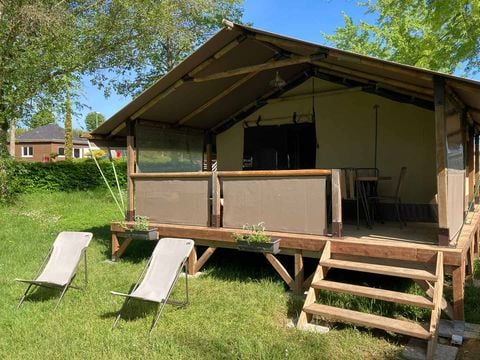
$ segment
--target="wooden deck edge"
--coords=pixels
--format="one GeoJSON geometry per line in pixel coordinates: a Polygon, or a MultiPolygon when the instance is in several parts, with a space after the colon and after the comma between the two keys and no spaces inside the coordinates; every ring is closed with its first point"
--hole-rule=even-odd
{"type": "MultiPolygon", "coordinates": [[[[336,252],[350,253],[355,255],[383,257],[401,260],[411,260],[428,262],[441,250],[444,254],[445,265],[460,266],[463,250],[458,248],[453,248],[435,245],[413,243],[394,240],[375,240],[350,237],[334,238],[328,236],[274,232],[267,232],[268,236],[281,238],[281,250],[303,250],[313,252],[321,252],[326,242],[330,241],[336,252]]],[[[160,236],[184,237],[201,241],[201,245],[230,248],[236,247],[232,234],[242,232],[240,229],[219,228],[200,226],[165,224],[151,223],[151,227],[157,227],[160,236]]],[[[125,231],[119,222],[111,222],[111,232],[121,232],[125,231]]]]}

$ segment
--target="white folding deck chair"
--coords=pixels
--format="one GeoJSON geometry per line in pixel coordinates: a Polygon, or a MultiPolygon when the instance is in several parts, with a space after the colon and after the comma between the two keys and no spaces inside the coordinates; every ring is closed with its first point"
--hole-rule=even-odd
{"type": "Polygon", "coordinates": [[[158,322],[167,302],[179,306],[186,306],[188,303],[188,283],[187,266],[189,256],[194,246],[194,241],[191,239],[169,238],[163,238],[158,241],[151,257],[130,294],[127,294],[111,291],[112,294],[126,297],[125,301],[120,309],[112,327],[112,331],[115,328],[121,316],[122,311],[131,298],[158,303],[157,314],[150,329],[150,334],[158,322]],[[183,268],[185,269],[186,279],[186,299],[182,302],[170,301],[169,298],[183,268]]]}
{"type": "Polygon", "coordinates": [[[71,287],[71,283],[75,277],[77,269],[83,255],[85,262],[85,284],[87,284],[87,263],[86,250],[94,234],[87,232],[61,232],[57,237],[53,245],[36,275],[33,280],[15,279],[17,281],[29,284],[25,292],[17,306],[17,310],[20,307],[33,285],[54,288],[61,288],[62,290],[60,297],[56,304],[54,310],[56,310],[62,299],[67,289],[71,287]]]}

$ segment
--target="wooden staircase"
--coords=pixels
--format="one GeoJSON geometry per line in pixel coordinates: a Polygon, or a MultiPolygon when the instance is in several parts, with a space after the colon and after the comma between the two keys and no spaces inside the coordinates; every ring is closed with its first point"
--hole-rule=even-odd
{"type": "Polygon", "coordinates": [[[301,313],[296,327],[302,329],[315,316],[334,321],[381,329],[417,338],[428,341],[427,354],[427,359],[433,359],[437,343],[439,322],[442,304],[444,275],[443,270],[443,252],[437,252],[436,261],[428,263],[412,263],[381,258],[352,256],[347,254],[332,253],[331,241],[327,241],[311,284],[301,313]],[[342,293],[414,306],[431,310],[430,324],[426,326],[415,322],[390,318],[317,303],[319,292],[323,290],[342,293]],[[413,279],[417,282],[424,282],[429,287],[433,287],[433,294],[431,298],[394,291],[349,284],[326,280],[326,274],[330,268],[334,268],[413,279]]]}

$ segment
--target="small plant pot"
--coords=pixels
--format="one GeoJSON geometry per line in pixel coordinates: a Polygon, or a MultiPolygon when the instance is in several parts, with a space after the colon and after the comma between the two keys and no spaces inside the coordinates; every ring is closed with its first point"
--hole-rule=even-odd
{"type": "Polygon", "coordinates": [[[157,229],[153,228],[152,229],[144,230],[136,230],[130,229],[124,230],[126,231],[122,233],[118,233],[119,238],[120,237],[125,237],[130,238],[134,240],[158,240],[158,234],[157,229]]]}
{"type": "Polygon", "coordinates": [[[249,242],[246,240],[237,240],[237,245],[239,250],[244,251],[252,252],[267,253],[277,254],[280,250],[279,246],[280,244],[280,239],[272,239],[271,242],[249,242]]]}

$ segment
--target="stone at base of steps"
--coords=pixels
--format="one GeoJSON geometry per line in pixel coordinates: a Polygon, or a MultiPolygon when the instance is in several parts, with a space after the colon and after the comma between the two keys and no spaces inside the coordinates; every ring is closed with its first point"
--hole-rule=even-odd
{"type": "MultiPolygon", "coordinates": [[[[404,349],[402,353],[402,358],[408,360],[425,360],[426,356],[427,342],[417,339],[412,338],[408,343],[404,349]]],[[[453,346],[445,345],[439,343],[436,349],[435,360],[455,360],[458,352],[458,348],[453,346]]]]}
{"type": "MultiPolygon", "coordinates": [[[[314,332],[314,333],[323,334],[328,333],[330,329],[329,327],[310,323],[307,323],[301,331],[314,332]]],[[[296,328],[296,320],[294,321],[292,320],[287,323],[287,328],[296,328]]]]}
{"type": "MultiPolygon", "coordinates": [[[[200,277],[205,273],[198,271],[200,272],[198,272],[194,275],[189,275],[188,278],[196,278],[200,277]]],[[[185,273],[183,272],[181,272],[179,276],[179,278],[185,278],[185,273]]]]}
{"type": "MultiPolygon", "coordinates": [[[[468,339],[480,339],[480,324],[464,323],[464,329],[463,334],[463,338],[468,339]]],[[[450,320],[446,320],[440,320],[439,335],[441,337],[450,338],[455,332],[455,322],[450,320]]]]}

